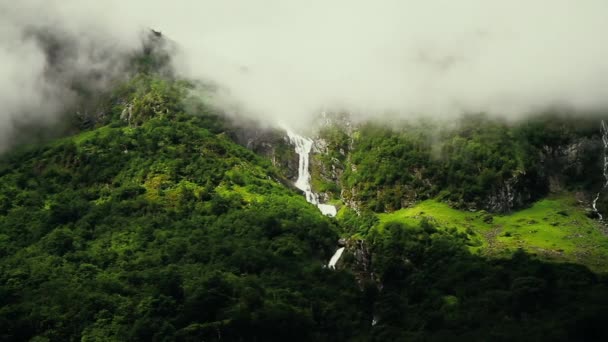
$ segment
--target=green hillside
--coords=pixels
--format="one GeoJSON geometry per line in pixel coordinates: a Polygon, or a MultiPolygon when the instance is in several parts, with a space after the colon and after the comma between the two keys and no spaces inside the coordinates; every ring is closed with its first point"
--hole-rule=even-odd
{"type": "MultiPolygon", "coordinates": [[[[339,233],[335,223],[324,217],[300,195],[280,183],[281,178],[267,161],[238,145],[208,124],[221,125],[221,120],[208,115],[185,115],[178,104],[169,113],[157,109],[158,114],[128,125],[120,120],[114,120],[108,125],[44,145],[25,147],[2,158],[0,165],[0,281],[1,286],[0,335],[2,340],[97,340],[161,340],[178,337],[187,340],[216,339],[220,328],[222,338],[234,340],[252,336],[265,340],[296,335],[303,340],[357,333],[363,315],[350,307],[356,306],[357,286],[347,272],[331,272],[322,268],[333,251],[339,233]],[[326,327],[318,323],[332,321],[326,327]]],[[[152,80],[130,95],[133,101],[154,99],[157,94],[170,99],[173,84],[152,80]]]]}
{"type": "MultiPolygon", "coordinates": [[[[313,184],[316,191],[325,192],[332,198],[340,198],[350,204],[379,213],[390,212],[409,207],[424,200],[437,198],[455,208],[466,210],[485,210],[489,212],[504,213],[525,208],[550,194],[562,191],[581,192],[589,205],[605,181],[602,171],[604,151],[600,129],[601,114],[574,119],[562,112],[549,112],[516,122],[495,119],[483,114],[465,115],[450,122],[436,121],[395,121],[389,126],[381,122],[366,122],[346,126],[340,121],[322,127],[318,135],[327,148],[316,154],[313,169],[313,184]]],[[[598,210],[608,213],[605,195],[603,192],[598,202],[598,210]]]]}
{"type": "MultiPolygon", "coordinates": [[[[383,176],[393,160],[425,161],[413,158],[427,152],[399,142],[412,138],[405,135],[365,146],[378,154],[365,157],[363,149],[356,151],[354,161],[365,174],[345,173],[347,181],[364,190],[371,202],[356,208],[344,205],[341,198],[332,198],[343,207],[336,219],[325,217],[290,185],[286,175],[268,159],[234,142],[238,132],[212,108],[189,96],[190,83],[147,75],[137,75],[99,98],[104,113],[93,126],[57,140],[20,147],[0,157],[0,340],[16,341],[419,341],[604,340],[608,333],[602,321],[608,309],[608,285],[603,260],[608,250],[607,241],[597,221],[588,217],[569,191],[543,198],[528,208],[505,214],[463,210],[463,203],[449,199],[475,198],[489,192],[478,180],[456,170],[454,179],[465,179],[464,183],[447,189],[433,188],[425,197],[447,190],[455,195],[415,202],[403,209],[382,213],[390,205],[400,207],[398,191],[373,199],[373,194],[412,177],[398,168],[383,176]],[[325,268],[341,236],[346,250],[336,270],[325,268]],[[374,169],[374,156],[382,159],[381,168],[374,169]],[[475,182],[476,190],[460,191],[475,182]]],[[[494,169],[502,159],[485,164],[479,156],[479,166],[488,166],[497,178],[511,176],[511,168],[498,175],[494,169]]],[[[332,192],[346,185],[324,180],[332,192]]],[[[436,168],[432,177],[440,177],[442,168],[436,168]]],[[[460,137],[459,144],[467,145],[468,137],[460,137]]]]}
{"type": "Polygon", "coordinates": [[[604,272],[608,271],[608,238],[605,234],[603,225],[597,221],[588,217],[585,210],[574,199],[572,194],[567,193],[557,196],[553,196],[536,202],[529,208],[506,215],[493,215],[486,212],[468,212],[450,208],[447,204],[431,200],[424,201],[410,208],[399,210],[389,214],[380,214],[380,231],[388,223],[395,221],[417,226],[423,219],[445,229],[454,229],[459,232],[467,234],[468,244],[471,250],[494,257],[503,257],[508,256],[520,248],[537,255],[545,260],[574,262],[584,264],[595,270],[604,272]]]}

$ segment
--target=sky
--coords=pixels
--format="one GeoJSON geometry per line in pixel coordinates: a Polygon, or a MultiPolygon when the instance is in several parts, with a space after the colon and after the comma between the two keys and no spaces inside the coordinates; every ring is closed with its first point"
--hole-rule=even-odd
{"type": "Polygon", "coordinates": [[[120,56],[139,47],[143,30],[151,28],[161,31],[178,45],[173,65],[181,76],[215,83],[221,88],[214,98],[215,103],[229,111],[267,123],[306,127],[323,110],[347,111],[366,119],[382,119],[388,116],[449,119],[464,112],[484,112],[504,118],[518,119],[555,106],[569,108],[573,114],[608,107],[608,47],[606,43],[608,2],[604,0],[565,1],[561,0],[496,1],[480,0],[373,1],[341,0],[219,0],[177,1],[0,0],[0,147],[11,139],[15,122],[31,120],[53,123],[72,95],[67,85],[73,77],[101,70],[108,76],[120,71],[120,56]],[[58,34],[70,42],[70,53],[52,68],[33,32],[58,34]]]}

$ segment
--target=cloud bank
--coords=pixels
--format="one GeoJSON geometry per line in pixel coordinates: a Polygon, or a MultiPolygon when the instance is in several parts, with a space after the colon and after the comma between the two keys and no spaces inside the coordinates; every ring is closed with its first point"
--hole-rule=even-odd
{"type": "Polygon", "coordinates": [[[256,1],[239,0],[159,1],[26,0],[0,6],[0,74],[9,76],[0,78],[0,135],[7,133],[14,118],[27,114],[39,119],[48,118],[63,87],[43,79],[49,64],[39,45],[23,33],[36,27],[74,37],[77,52],[69,64],[81,70],[97,69],[116,64],[103,62],[138,45],[142,29],[154,27],[179,44],[179,54],[174,57],[175,68],[182,76],[215,82],[222,90],[215,98],[219,105],[266,122],[304,126],[323,109],[351,111],[368,118],[389,113],[403,117],[420,116],[448,118],[463,112],[484,112],[503,117],[518,118],[551,106],[563,106],[576,111],[596,110],[608,107],[608,44],[603,43],[608,27],[608,2],[601,0],[566,1],[561,0],[511,1],[462,0],[400,1],[315,0],[305,1],[276,0],[256,1]],[[91,49],[101,47],[116,52],[101,59],[91,58],[91,49]]]}

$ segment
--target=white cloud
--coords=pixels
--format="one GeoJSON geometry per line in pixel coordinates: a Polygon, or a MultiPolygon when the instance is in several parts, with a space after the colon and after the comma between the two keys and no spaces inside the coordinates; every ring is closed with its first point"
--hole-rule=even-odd
{"type": "MultiPolygon", "coordinates": [[[[305,1],[274,0],[124,1],[61,0],[41,1],[12,2],[8,14],[20,25],[48,22],[89,42],[103,41],[121,49],[138,44],[140,29],[150,27],[161,30],[180,45],[181,53],[176,59],[177,69],[185,76],[215,81],[227,90],[221,101],[238,103],[248,115],[270,122],[280,121],[303,125],[321,108],[342,108],[372,116],[391,111],[403,116],[426,115],[445,117],[465,111],[488,111],[495,115],[518,117],[547,106],[562,105],[581,110],[604,108],[608,103],[608,48],[603,36],[608,30],[608,2],[601,0],[566,1],[561,0],[511,1],[462,0],[400,1],[313,0],[305,1]]],[[[9,51],[0,57],[4,66],[27,84],[35,83],[40,61],[34,52],[26,60],[19,58],[20,50],[31,49],[26,41],[16,50],[6,49],[4,41],[0,48],[9,51]],[[35,66],[25,68],[25,62],[35,66]]]]}

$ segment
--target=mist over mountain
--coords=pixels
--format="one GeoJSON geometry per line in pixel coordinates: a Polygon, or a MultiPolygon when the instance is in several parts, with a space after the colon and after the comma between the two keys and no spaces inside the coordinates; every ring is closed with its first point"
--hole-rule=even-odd
{"type": "Polygon", "coordinates": [[[606,1],[538,1],[534,2],[432,1],[182,1],[0,0],[0,265],[0,341],[607,341],[608,333],[608,177],[608,49],[600,38],[608,30],[606,1]]]}
{"type": "Polygon", "coordinates": [[[601,33],[608,30],[604,15],[608,9],[604,1],[585,1],[574,6],[568,1],[507,2],[463,1],[340,1],[324,2],[268,1],[261,5],[246,1],[183,1],[178,5],[163,1],[58,1],[27,0],[0,4],[0,59],[3,76],[0,85],[1,101],[4,105],[0,118],[3,145],[9,140],[17,121],[53,122],[76,95],[73,90],[74,79],[86,80],[88,86],[98,87],[121,74],[124,57],[141,46],[142,33],[151,28],[162,32],[176,42],[172,62],[180,76],[217,85],[214,102],[226,111],[271,124],[286,122],[304,128],[323,110],[347,111],[361,118],[412,117],[452,118],[466,112],[485,112],[510,119],[523,117],[550,108],[563,108],[571,112],[587,112],[605,108],[608,103],[608,47],[600,41],[601,33]],[[62,47],[60,58],[53,58],[47,44],[50,36],[62,47]]]}

